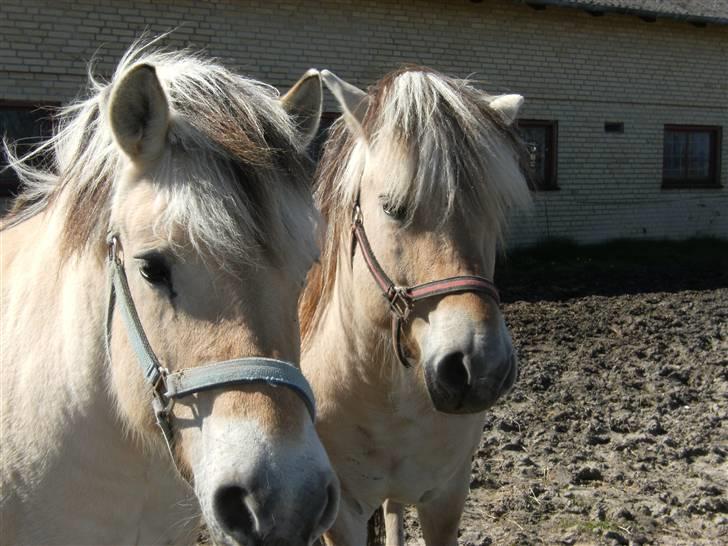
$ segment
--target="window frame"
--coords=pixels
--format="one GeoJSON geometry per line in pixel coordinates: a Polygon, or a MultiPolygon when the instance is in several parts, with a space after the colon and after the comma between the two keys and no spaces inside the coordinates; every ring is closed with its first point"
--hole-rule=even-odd
{"type": "MultiPolygon", "coordinates": [[[[698,125],[664,124],[663,130],[662,173],[662,189],[710,189],[721,188],[721,157],[722,135],[722,126],[698,125]],[[709,153],[709,175],[705,178],[685,178],[665,177],[665,139],[668,131],[689,133],[694,132],[708,132],[711,136],[711,143],[709,153]]],[[[686,147],[686,156],[688,153],[688,147],[686,147]]],[[[687,157],[685,162],[687,166],[687,157]]]]}
{"type": "Polygon", "coordinates": [[[551,120],[526,118],[517,120],[517,129],[522,140],[526,140],[520,132],[522,128],[529,127],[544,127],[547,131],[547,138],[551,138],[549,153],[544,155],[545,167],[545,175],[544,179],[540,185],[536,182],[535,178],[528,165],[524,168],[530,190],[534,192],[543,192],[558,191],[560,188],[558,182],[558,120],[551,120]]]}
{"type": "MultiPolygon", "coordinates": [[[[20,181],[12,169],[3,173],[2,170],[8,167],[4,160],[4,151],[0,156],[0,198],[6,198],[16,196],[20,187],[20,181]]],[[[57,101],[32,101],[5,99],[0,99],[0,110],[5,109],[23,109],[31,112],[42,109],[53,108],[59,107],[61,103],[57,101]]],[[[52,136],[52,128],[50,133],[43,136],[44,140],[52,136]]],[[[52,115],[48,113],[48,119],[52,115]]],[[[36,145],[34,142],[31,146],[36,145]]],[[[8,135],[0,135],[4,137],[8,135]]]]}

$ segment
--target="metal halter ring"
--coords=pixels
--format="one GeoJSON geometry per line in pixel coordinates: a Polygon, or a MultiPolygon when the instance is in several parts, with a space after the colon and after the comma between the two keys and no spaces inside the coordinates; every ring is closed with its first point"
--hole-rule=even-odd
{"type": "Polygon", "coordinates": [[[388,301],[391,309],[402,321],[406,321],[414,305],[414,303],[407,293],[405,288],[392,286],[386,295],[388,301]]]}

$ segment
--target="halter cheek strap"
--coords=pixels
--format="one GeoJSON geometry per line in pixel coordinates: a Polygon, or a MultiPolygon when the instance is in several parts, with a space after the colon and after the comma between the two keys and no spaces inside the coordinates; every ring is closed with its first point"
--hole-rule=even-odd
{"type": "Polygon", "coordinates": [[[253,384],[265,384],[285,387],[294,391],[304,402],[312,419],[315,420],[315,399],[310,385],[298,368],[290,362],[266,357],[248,357],[214,363],[171,373],[161,365],[146,336],[131,295],[123,262],[119,237],[113,234],[109,239],[109,255],[110,293],[106,324],[106,334],[107,352],[110,356],[111,327],[114,309],[118,308],[126,328],[127,336],[136,356],[146,383],[152,387],[152,405],[157,423],[161,430],[168,448],[173,457],[174,436],[171,419],[171,410],[176,400],[204,391],[253,384]]]}
{"type": "Polygon", "coordinates": [[[364,228],[362,214],[358,201],[354,207],[352,226],[352,243],[351,252],[353,257],[357,242],[360,247],[362,255],[368,268],[388,303],[392,317],[392,331],[393,349],[402,365],[411,367],[401,343],[402,329],[417,302],[426,299],[455,293],[470,292],[480,292],[490,297],[500,306],[500,299],[499,294],[493,282],[483,277],[466,275],[462,276],[456,276],[412,286],[397,286],[385,272],[373,253],[364,228]]]}

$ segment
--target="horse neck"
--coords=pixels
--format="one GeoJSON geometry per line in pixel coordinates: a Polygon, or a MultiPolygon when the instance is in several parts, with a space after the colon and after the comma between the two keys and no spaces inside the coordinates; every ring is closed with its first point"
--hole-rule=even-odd
{"type": "MultiPolygon", "coordinates": [[[[371,388],[373,398],[389,397],[401,382],[401,370],[391,349],[391,333],[389,329],[374,325],[355,303],[354,286],[340,266],[329,298],[324,302],[320,321],[315,325],[302,354],[302,362],[307,374],[313,376],[314,383],[335,379],[360,393],[371,388]]],[[[345,263],[349,250],[343,242],[339,263],[345,263]]]]}
{"type": "Polygon", "coordinates": [[[44,432],[49,437],[57,437],[59,429],[101,426],[94,421],[103,420],[106,426],[115,407],[107,388],[107,367],[105,361],[104,329],[107,282],[103,262],[88,251],[63,259],[60,233],[63,219],[60,211],[51,208],[1,233],[2,243],[2,341],[3,411],[16,416],[18,428],[24,420],[40,440],[44,432]]]}
{"type": "MultiPolygon", "coordinates": [[[[5,308],[3,314],[14,312],[12,330],[34,332],[35,343],[42,339],[42,344],[64,349],[54,355],[54,374],[63,374],[68,371],[78,372],[87,368],[101,368],[98,356],[103,354],[103,330],[105,307],[106,278],[102,261],[88,252],[83,252],[64,259],[60,233],[62,228],[62,215],[52,209],[40,213],[3,233],[4,243],[2,251],[4,284],[3,288],[5,308]],[[75,349],[73,358],[69,358],[69,348],[75,349]],[[66,371],[66,364],[72,368],[66,371]]],[[[22,343],[22,338],[13,336],[5,342],[16,346],[22,343]]],[[[44,362],[36,361],[28,365],[47,366],[44,362]]],[[[30,351],[35,354],[44,349],[38,346],[30,351]]],[[[58,378],[63,382],[69,378],[58,378]]]]}

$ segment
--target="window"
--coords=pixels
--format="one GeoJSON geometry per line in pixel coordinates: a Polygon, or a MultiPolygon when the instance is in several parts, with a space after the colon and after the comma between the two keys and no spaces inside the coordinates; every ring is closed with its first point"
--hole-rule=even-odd
{"type": "Polygon", "coordinates": [[[720,149],[721,131],[720,127],[665,125],[664,129],[663,158],[663,188],[707,188],[720,186],[720,149]]]}
{"type": "Polygon", "coordinates": [[[311,156],[317,163],[321,157],[323,150],[323,145],[327,139],[329,134],[329,130],[333,124],[339,117],[341,113],[333,112],[322,112],[319,128],[317,133],[309,147],[311,154],[311,156]]]}
{"type": "Polygon", "coordinates": [[[525,120],[518,120],[518,129],[527,146],[526,169],[529,185],[533,191],[549,191],[558,189],[556,176],[557,170],[557,122],[553,121],[525,120]]]}
{"type": "MultiPolygon", "coordinates": [[[[50,119],[51,115],[47,108],[50,104],[44,104],[0,101],[0,136],[4,136],[9,142],[17,143],[17,152],[21,155],[30,151],[38,143],[51,135],[51,124],[50,119]]],[[[17,193],[19,181],[13,169],[6,169],[8,160],[3,149],[0,153],[0,196],[8,196],[17,193]]]]}

